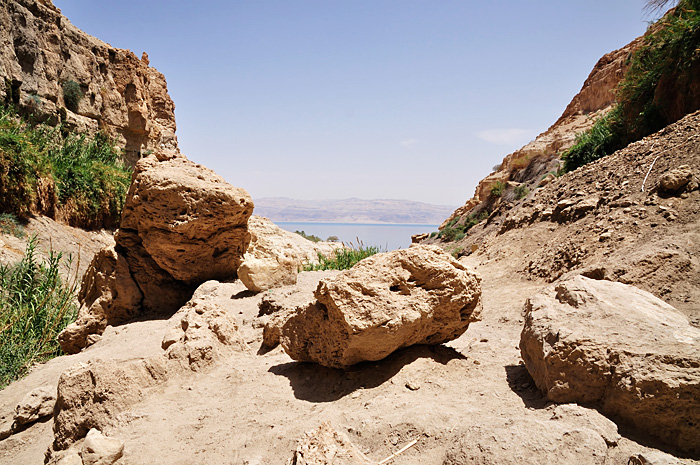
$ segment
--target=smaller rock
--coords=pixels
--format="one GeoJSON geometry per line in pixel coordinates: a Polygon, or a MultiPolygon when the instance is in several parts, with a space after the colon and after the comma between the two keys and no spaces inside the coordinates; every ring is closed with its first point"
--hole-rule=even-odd
{"type": "Polygon", "coordinates": [[[354,446],[346,436],[333,429],[330,422],[325,422],[318,429],[307,432],[298,442],[293,458],[288,461],[288,465],[367,465],[375,463],[367,458],[356,446],[354,446]]]}
{"type": "Polygon", "coordinates": [[[0,424],[0,441],[3,440],[12,435],[13,430],[12,427],[13,423],[10,421],[0,424]]]}
{"type": "Polygon", "coordinates": [[[255,292],[259,292],[274,288],[296,284],[300,263],[292,259],[284,257],[257,258],[246,256],[244,261],[238,269],[238,277],[248,289],[255,292]]]}
{"type": "Polygon", "coordinates": [[[660,185],[661,189],[670,193],[678,192],[692,182],[695,175],[694,170],[688,165],[682,165],[677,168],[663,175],[660,180],[660,185]]]}
{"type": "Polygon", "coordinates": [[[110,465],[115,463],[123,455],[124,443],[116,438],[111,438],[104,436],[99,430],[92,428],[87,434],[81,452],[83,465],[110,465]]]}
{"type": "Polygon", "coordinates": [[[610,240],[612,236],[611,232],[605,232],[601,234],[600,233],[599,240],[600,242],[604,242],[610,240]]]}
{"type": "Polygon", "coordinates": [[[628,465],[679,465],[680,463],[678,459],[668,454],[658,451],[650,451],[637,454],[631,456],[628,461],[628,465]]]}
{"type": "Polygon", "coordinates": [[[49,416],[53,414],[54,407],[56,400],[56,387],[43,386],[35,389],[25,396],[15,408],[14,423],[13,427],[14,429],[34,422],[42,418],[49,416]]]}
{"type": "Polygon", "coordinates": [[[412,391],[416,391],[420,389],[420,385],[412,381],[408,381],[405,385],[406,388],[412,391]]]}

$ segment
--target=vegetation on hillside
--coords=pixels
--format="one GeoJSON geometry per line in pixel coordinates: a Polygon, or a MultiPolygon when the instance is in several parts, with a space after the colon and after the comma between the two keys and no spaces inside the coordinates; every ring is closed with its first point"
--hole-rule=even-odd
{"type": "Polygon", "coordinates": [[[468,215],[462,223],[462,217],[455,217],[442,229],[437,233],[432,233],[430,237],[436,237],[449,242],[458,241],[464,238],[469,230],[480,222],[488,218],[489,214],[487,210],[483,210],[480,214],[473,213],[468,215]]]}
{"type": "Polygon", "coordinates": [[[61,266],[71,266],[70,259],[64,261],[61,254],[52,252],[45,261],[38,261],[36,238],[31,238],[28,244],[23,258],[19,263],[12,265],[0,264],[0,389],[24,375],[32,364],[46,360],[62,353],[56,339],[59,332],[75,319],[77,308],[75,301],[77,286],[77,276],[67,282],[62,281],[59,271],[61,266]]]}
{"type": "MultiPolygon", "coordinates": [[[[628,70],[618,88],[617,105],[606,115],[598,119],[591,129],[578,135],[575,145],[563,155],[565,171],[570,171],[622,148],[629,144],[655,132],[700,108],[700,83],[697,77],[700,73],[700,0],[680,0],[675,10],[667,14],[651,27],[644,39],[644,44],[632,56],[628,70]]],[[[668,2],[658,1],[661,5],[668,2]]]]}
{"type": "Polygon", "coordinates": [[[90,228],[117,225],[131,179],[131,170],[123,164],[121,152],[108,137],[100,133],[90,137],[69,132],[62,127],[52,127],[45,124],[35,124],[17,116],[12,108],[0,106],[0,211],[23,219],[33,213],[41,213],[53,217],[58,210],[62,219],[72,225],[90,228]]]}
{"type": "Polygon", "coordinates": [[[328,256],[318,252],[318,264],[308,264],[303,267],[303,271],[336,270],[343,270],[352,268],[357,263],[363,259],[376,254],[382,252],[381,248],[374,246],[364,246],[358,239],[358,245],[354,246],[339,248],[334,250],[332,255],[328,256]]]}

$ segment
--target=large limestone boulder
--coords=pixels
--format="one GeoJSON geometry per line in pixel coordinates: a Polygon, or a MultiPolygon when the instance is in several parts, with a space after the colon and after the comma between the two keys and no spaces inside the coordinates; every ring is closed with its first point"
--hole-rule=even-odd
{"type": "Polygon", "coordinates": [[[372,256],[334,277],[321,280],[314,294],[317,301],[299,310],[287,320],[281,329],[281,344],[289,356],[296,360],[316,362],[325,366],[342,368],[364,361],[380,360],[397,349],[415,344],[439,344],[460,337],[471,322],[478,320],[481,304],[480,276],[465,267],[439,248],[432,246],[418,246],[372,256]]]}
{"type": "Polygon", "coordinates": [[[172,313],[188,301],[199,284],[211,279],[233,279],[250,240],[247,225],[253,210],[253,202],[245,190],[231,186],[214,172],[181,156],[160,153],[142,159],[137,163],[123,212],[121,226],[116,235],[114,248],[104,250],[96,256],[83,281],[79,297],[81,304],[78,319],[59,335],[59,341],[66,352],[74,353],[90,344],[108,325],[119,324],[141,313],[172,313]]]}
{"type": "Polygon", "coordinates": [[[331,255],[335,249],[343,247],[342,243],[324,242],[315,243],[306,239],[298,234],[283,230],[266,218],[252,215],[247,225],[251,235],[251,242],[245,254],[244,259],[238,270],[238,276],[248,289],[257,292],[263,291],[284,286],[296,284],[298,271],[304,263],[318,263],[318,254],[331,255]]]}
{"type": "Polygon", "coordinates": [[[605,414],[629,424],[646,433],[694,454],[700,453],[700,436],[697,429],[700,424],[700,330],[691,326],[684,315],[651,294],[631,286],[613,282],[593,280],[580,276],[550,287],[528,300],[526,306],[526,318],[520,344],[523,359],[536,384],[552,401],[561,403],[572,402],[596,406],[605,414]]]}

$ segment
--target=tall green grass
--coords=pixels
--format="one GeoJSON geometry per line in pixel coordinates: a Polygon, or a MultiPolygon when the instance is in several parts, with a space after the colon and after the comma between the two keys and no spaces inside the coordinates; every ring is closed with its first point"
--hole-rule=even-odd
{"type": "Polygon", "coordinates": [[[337,270],[343,270],[352,268],[356,264],[363,259],[376,254],[382,252],[381,248],[374,246],[364,246],[360,240],[355,247],[350,243],[350,247],[346,247],[335,249],[332,255],[328,256],[318,252],[318,264],[307,264],[303,267],[302,271],[337,270]]]}
{"type": "Polygon", "coordinates": [[[45,260],[38,259],[36,238],[30,238],[24,256],[18,263],[12,265],[0,264],[0,389],[24,375],[33,364],[61,354],[61,350],[56,338],[59,332],[75,319],[77,312],[75,298],[78,284],[77,275],[63,282],[60,272],[61,266],[68,266],[70,275],[71,259],[65,260],[60,253],[51,252],[45,260]]]}
{"type": "Polygon", "coordinates": [[[24,218],[33,213],[53,214],[53,208],[57,207],[66,221],[74,226],[88,227],[117,226],[131,178],[131,170],[123,164],[121,152],[108,137],[100,133],[90,137],[69,132],[65,128],[33,123],[17,116],[12,108],[0,106],[0,211],[24,218]]]}

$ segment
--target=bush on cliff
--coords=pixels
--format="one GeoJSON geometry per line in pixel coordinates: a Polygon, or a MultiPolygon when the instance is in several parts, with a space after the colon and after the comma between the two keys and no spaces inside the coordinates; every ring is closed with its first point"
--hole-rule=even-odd
{"type": "Polygon", "coordinates": [[[24,219],[34,212],[54,216],[57,209],[62,218],[71,225],[90,228],[94,227],[117,226],[131,178],[131,171],[123,164],[120,151],[108,137],[99,133],[93,137],[67,132],[62,127],[55,128],[42,124],[36,125],[18,117],[11,108],[0,108],[0,212],[12,214],[24,219]]]}
{"type": "Polygon", "coordinates": [[[629,144],[655,132],[700,108],[700,34],[700,0],[680,0],[677,7],[654,24],[644,38],[644,43],[632,56],[629,67],[618,88],[617,104],[611,112],[597,120],[592,128],[577,137],[576,144],[563,155],[565,171],[570,171],[622,148],[629,144]]]}
{"type": "Polygon", "coordinates": [[[63,282],[59,273],[60,266],[71,266],[70,259],[64,261],[60,253],[50,253],[47,259],[39,262],[36,249],[36,241],[33,237],[28,244],[23,258],[19,263],[12,265],[0,264],[0,389],[24,375],[32,364],[51,358],[62,353],[56,338],[59,332],[75,319],[77,308],[75,301],[77,286],[77,276],[67,282],[63,282]]]}

